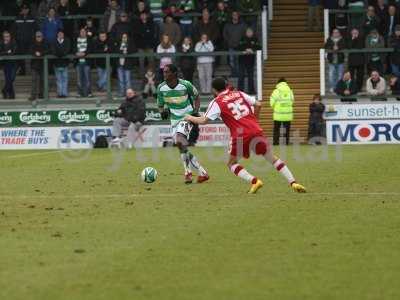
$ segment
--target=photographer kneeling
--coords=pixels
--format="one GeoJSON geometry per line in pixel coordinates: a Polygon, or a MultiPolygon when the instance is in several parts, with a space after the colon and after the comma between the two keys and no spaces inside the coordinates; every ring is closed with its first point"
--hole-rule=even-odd
{"type": "Polygon", "coordinates": [[[139,129],[143,126],[146,114],[145,104],[143,100],[134,90],[130,88],[126,90],[126,97],[125,102],[123,102],[117,110],[114,115],[113,127],[112,131],[113,139],[111,143],[113,145],[120,145],[123,129],[128,127],[127,137],[129,144],[133,143],[136,139],[139,129]]]}

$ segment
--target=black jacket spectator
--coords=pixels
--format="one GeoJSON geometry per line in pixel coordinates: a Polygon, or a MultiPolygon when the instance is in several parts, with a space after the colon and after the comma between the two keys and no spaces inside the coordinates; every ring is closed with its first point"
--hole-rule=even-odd
{"type": "MultiPolygon", "coordinates": [[[[345,57],[344,53],[334,53],[330,52],[327,56],[329,63],[334,63],[340,64],[344,62],[345,57]],[[335,62],[335,58],[334,60],[335,55],[337,55],[337,61],[335,62]]],[[[329,37],[326,42],[325,45],[325,49],[330,50],[334,50],[335,41],[331,38],[333,37],[329,37]]],[[[345,42],[343,38],[340,38],[337,42],[337,47],[338,47],[337,51],[343,50],[346,47],[345,42]]]]}
{"type": "MultiPolygon", "coordinates": [[[[94,53],[99,54],[104,54],[111,53],[112,51],[112,45],[109,40],[107,36],[107,39],[104,41],[100,40],[99,38],[94,41],[93,47],[94,53]]],[[[106,68],[106,59],[104,58],[96,58],[95,61],[96,67],[102,68],[102,69],[106,68]]]]}
{"type": "MultiPolygon", "coordinates": [[[[183,76],[184,79],[192,82],[193,80],[193,74],[195,69],[196,63],[196,58],[192,56],[184,56],[180,57],[180,66],[183,76]]],[[[179,52],[189,54],[194,52],[194,48],[190,39],[191,38],[185,38],[182,44],[180,45],[179,52]],[[189,43],[184,43],[187,41],[189,43]]]]}
{"type": "MultiPolygon", "coordinates": [[[[392,95],[400,95],[400,79],[398,77],[394,76],[392,76],[389,82],[392,95]]],[[[397,100],[400,100],[400,97],[397,97],[397,100]]]]}
{"type": "MultiPolygon", "coordinates": [[[[342,79],[338,82],[335,91],[337,95],[344,96],[349,97],[347,96],[355,95],[357,92],[357,87],[356,83],[352,80],[350,72],[345,72],[342,79]]],[[[344,98],[346,99],[341,99],[341,101],[346,101],[351,102],[356,101],[356,99],[344,98]]]]}
{"type": "Polygon", "coordinates": [[[387,38],[394,34],[395,28],[400,22],[399,21],[399,16],[394,5],[390,5],[389,8],[389,13],[385,15],[384,19],[381,19],[381,27],[382,35],[387,38]]]}
{"type": "Polygon", "coordinates": [[[30,50],[30,54],[37,58],[35,58],[31,60],[31,68],[37,71],[42,71],[43,69],[43,56],[49,53],[50,51],[48,44],[43,40],[41,42],[35,41],[33,42],[30,50]]]}
{"type": "Polygon", "coordinates": [[[34,37],[35,32],[37,28],[37,25],[34,17],[30,14],[26,15],[21,14],[17,16],[15,21],[14,30],[19,53],[24,54],[29,50],[34,37]]]}
{"type": "Polygon", "coordinates": [[[393,53],[390,54],[391,62],[392,64],[399,65],[400,67],[400,35],[394,34],[389,40],[389,47],[394,48],[394,49],[393,53]]]}
{"type": "Polygon", "coordinates": [[[130,122],[134,123],[139,122],[143,124],[146,116],[146,112],[145,103],[141,97],[137,96],[133,97],[135,98],[126,98],[125,102],[123,102],[117,110],[121,112],[116,116],[121,117],[130,122]]]}
{"type": "MultiPolygon", "coordinates": [[[[356,81],[357,85],[357,89],[359,92],[362,88],[364,80],[365,58],[364,53],[349,53],[348,60],[348,67],[352,78],[356,81]]],[[[353,29],[350,37],[347,43],[347,49],[364,49],[364,39],[360,37],[358,29],[353,29]]]]}
{"type": "Polygon", "coordinates": [[[135,22],[134,35],[136,43],[138,49],[147,49],[154,48],[155,46],[155,26],[154,22],[150,19],[149,18],[146,22],[142,22],[140,19],[135,22]]]}
{"type": "Polygon", "coordinates": [[[239,62],[245,64],[254,66],[255,60],[255,53],[256,51],[261,49],[261,46],[256,36],[250,37],[244,36],[241,40],[238,49],[240,51],[245,51],[249,49],[251,49],[254,53],[249,55],[245,55],[239,56],[239,62]]]}
{"type": "Polygon", "coordinates": [[[111,33],[111,38],[115,41],[117,41],[121,39],[123,33],[128,33],[129,37],[133,37],[132,33],[133,33],[132,27],[133,29],[132,23],[128,21],[118,21],[112,26],[111,33]]]}
{"type": "MultiPolygon", "coordinates": [[[[16,55],[17,53],[17,45],[15,41],[13,40],[12,40],[8,43],[7,44],[2,41],[0,43],[0,56],[9,56],[16,55]]],[[[0,59],[0,64],[2,65],[11,64],[15,64],[16,62],[17,61],[11,60],[4,60],[2,63],[0,59]]]]}
{"type": "Polygon", "coordinates": [[[71,42],[69,38],[65,37],[63,41],[56,40],[56,41],[52,46],[52,51],[53,55],[57,56],[57,59],[54,60],[54,67],[59,68],[67,67],[70,62],[69,58],[64,58],[71,53],[71,42]]]}

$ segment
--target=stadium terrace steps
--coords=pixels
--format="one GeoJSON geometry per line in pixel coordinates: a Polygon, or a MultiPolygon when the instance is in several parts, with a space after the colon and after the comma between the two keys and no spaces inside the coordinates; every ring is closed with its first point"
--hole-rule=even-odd
{"type": "Polygon", "coordinates": [[[323,47],[323,33],[306,31],[307,10],[308,6],[306,0],[276,0],[274,3],[274,17],[271,24],[268,46],[268,59],[264,65],[263,88],[263,96],[264,102],[260,122],[269,137],[272,137],[272,130],[273,126],[272,117],[272,110],[269,106],[269,98],[279,78],[284,76],[288,81],[289,85],[293,88],[295,96],[295,117],[292,123],[292,136],[299,136],[299,141],[306,141],[308,126],[308,107],[312,99],[313,95],[320,92],[319,71],[319,49],[323,47]]]}

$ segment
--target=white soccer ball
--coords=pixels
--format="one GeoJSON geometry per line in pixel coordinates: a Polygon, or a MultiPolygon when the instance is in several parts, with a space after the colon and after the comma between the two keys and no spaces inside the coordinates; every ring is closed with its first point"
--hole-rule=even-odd
{"type": "Polygon", "coordinates": [[[152,183],[156,181],[157,177],[157,170],[151,167],[147,167],[142,171],[141,175],[142,181],[144,181],[146,183],[152,183]]]}

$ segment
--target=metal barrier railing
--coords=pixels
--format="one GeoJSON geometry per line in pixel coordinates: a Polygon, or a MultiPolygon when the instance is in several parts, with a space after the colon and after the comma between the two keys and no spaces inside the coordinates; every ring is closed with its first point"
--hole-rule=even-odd
{"type": "MultiPolygon", "coordinates": [[[[214,51],[216,52],[198,53],[175,53],[171,54],[143,53],[135,53],[126,55],[118,54],[89,54],[84,58],[91,59],[102,58],[106,60],[107,80],[107,86],[106,91],[108,100],[113,100],[111,75],[112,65],[111,60],[118,58],[148,58],[159,59],[163,57],[170,57],[174,59],[182,57],[189,57],[210,56],[214,57],[239,56],[249,55],[241,51],[214,51]]],[[[43,94],[43,101],[47,101],[51,100],[49,97],[49,61],[53,59],[61,59],[53,55],[46,55],[40,58],[35,57],[31,55],[15,55],[13,56],[0,56],[0,63],[6,61],[31,60],[43,60],[43,73],[44,83],[43,94]]],[[[260,100],[262,97],[262,52],[257,50],[256,57],[256,65],[257,95],[260,100]]],[[[64,59],[74,60],[79,58],[74,55],[68,55],[61,58],[64,59]]]]}

